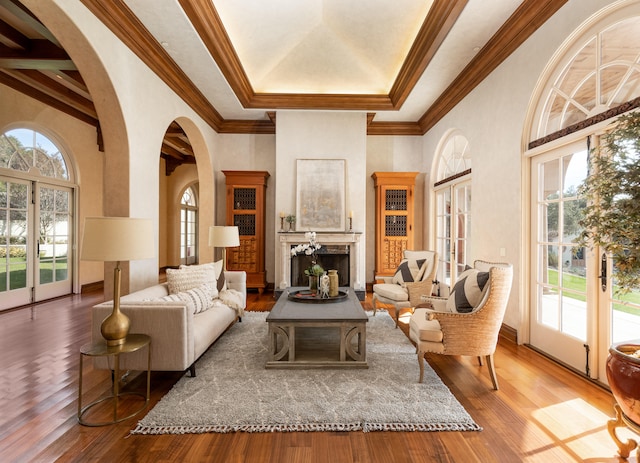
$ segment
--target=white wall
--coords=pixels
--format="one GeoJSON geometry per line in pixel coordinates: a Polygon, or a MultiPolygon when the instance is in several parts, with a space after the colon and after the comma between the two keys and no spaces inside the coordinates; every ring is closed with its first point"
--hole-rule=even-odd
{"type": "MultiPolygon", "coordinates": [[[[364,231],[366,215],[367,164],[366,159],[366,113],[353,112],[309,111],[278,111],[276,131],[276,169],[278,176],[276,183],[275,207],[271,212],[274,220],[281,210],[295,215],[296,205],[296,159],[346,159],[345,188],[345,214],[353,210],[353,231],[364,231]]],[[[358,267],[361,271],[359,280],[364,283],[365,253],[361,253],[358,267]]],[[[276,276],[280,274],[280,263],[276,258],[275,267],[276,276]]],[[[279,230],[279,216],[272,226],[273,231],[279,230]]],[[[279,246],[276,235],[272,242],[275,249],[279,246]]],[[[366,236],[362,236],[361,246],[366,248],[366,236]]]]}

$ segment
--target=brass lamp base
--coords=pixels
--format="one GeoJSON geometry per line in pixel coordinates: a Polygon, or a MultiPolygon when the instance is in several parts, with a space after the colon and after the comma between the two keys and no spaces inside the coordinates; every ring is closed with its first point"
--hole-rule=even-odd
{"type": "Polygon", "coordinates": [[[130,322],[127,316],[119,311],[117,313],[115,311],[104,320],[101,326],[101,334],[106,341],[108,346],[113,346],[120,345],[124,343],[129,330],[130,322]]]}
{"type": "Polygon", "coordinates": [[[114,270],[114,295],[113,302],[114,304],[112,313],[104,319],[101,325],[101,334],[106,341],[108,346],[117,346],[124,343],[130,327],[130,321],[128,317],[120,311],[120,280],[121,275],[119,261],[114,270]]]}

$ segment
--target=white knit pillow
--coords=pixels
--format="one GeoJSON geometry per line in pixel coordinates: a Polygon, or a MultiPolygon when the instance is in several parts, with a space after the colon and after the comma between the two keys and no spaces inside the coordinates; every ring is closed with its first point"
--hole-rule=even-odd
{"type": "Polygon", "coordinates": [[[213,299],[210,284],[204,283],[194,288],[181,292],[170,294],[158,299],[162,301],[181,301],[186,302],[187,308],[195,314],[203,312],[213,306],[213,299]]]}
{"type": "MultiPolygon", "coordinates": [[[[213,262],[206,264],[185,266],[183,265],[178,269],[168,269],[166,270],[169,293],[173,294],[186,291],[206,283],[212,288],[216,288],[216,274],[213,262]]],[[[212,297],[217,297],[217,289],[216,294],[212,297]]]]}

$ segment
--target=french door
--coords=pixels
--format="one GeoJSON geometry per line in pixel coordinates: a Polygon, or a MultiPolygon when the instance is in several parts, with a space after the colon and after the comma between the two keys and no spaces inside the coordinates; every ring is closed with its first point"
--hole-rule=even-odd
{"type": "Polygon", "coordinates": [[[471,179],[444,186],[436,191],[436,247],[439,257],[439,263],[437,273],[437,279],[444,284],[451,286],[456,280],[458,275],[464,271],[470,252],[471,210],[471,179]]]}
{"type": "Polygon", "coordinates": [[[40,301],[72,292],[72,263],[71,254],[73,189],[14,178],[0,178],[0,310],[40,301]]]}

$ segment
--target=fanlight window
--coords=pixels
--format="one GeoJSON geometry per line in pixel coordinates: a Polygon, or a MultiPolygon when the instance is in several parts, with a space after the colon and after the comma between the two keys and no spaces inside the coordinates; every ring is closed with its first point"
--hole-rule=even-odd
{"type": "Polygon", "coordinates": [[[468,140],[463,135],[457,134],[453,134],[446,142],[442,150],[438,164],[438,171],[437,180],[441,181],[465,172],[470,171],[472,163],[468,140]]]}
{"type": "Polygon", "coordinates": [[[21,128],[8,131],[0,135],[0,168],[4,168],[22,172],[30,172],[34,171],[41,176],[65,180],[69,180],[69,174],[65,160],[61,152],[51,140],[42,134],[33,130],[21,128]]]}
{"type": "Polygon", "coordinates": [[[532,139],[537,139],[561,130],[640,96],[640,17],[633,17],[619,22],[589,38],[584,45],[563,68],[559,68],[547,89],[538,125],[533,134],[532,139]]]}

